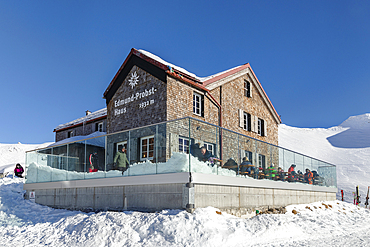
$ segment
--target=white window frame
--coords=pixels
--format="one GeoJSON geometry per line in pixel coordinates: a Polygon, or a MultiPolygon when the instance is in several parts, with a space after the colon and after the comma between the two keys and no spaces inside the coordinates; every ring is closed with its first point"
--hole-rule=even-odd
{"type": "Polygon", "coordinates": [[[194,92],[193,93],[193,112],[195,115],[202,116],[202,95],[198,93],[194,92]]]}
{"type": "Polygon", "coordinates": [[[258,154],[258,166],[263,168],[266,169],[266,160],[264,155],[260,154],[258,154]]]}
{"type": "Polygon", "coordinates": [[[97,124],[98,128],[97,127],[97,131],[102,132],[103,132],[104,128],[102,127],[104,127],[103,122],[101,122],[97,124]]]}
{"type": "Polygon", "coordinates": [[[214,147],[216,145],[209,143],[204,143],[204,148],[205,146],[207,151],[209,151],[213,156],[215,152],[214,147]]]}
{"type": "Polygon", "coordinates": [[[264,120],[259,118],[258,119],[258,132],[257,130],[258,135],[263,136],[265,136],[266,132],[265,134],[266,129],[265,126],[266,128],[265,124],[266,124],[264,120]]]}
{"type": "Polygon", "coordinates": [[[140,160],[142,161],[149,160],[153,160],[154,158],[155,144],[154,135],[150,135],[152,136],[148,136],[140,138],[140,160]],[[153,139],[152,150],[150,147],[150,139],[153,139]],[[147,140],[147,144],[145,148],[143,145],[143,141],[146,140],[147,140]],[[153,156],[149,158],[151,150],[153,152],[153,156]]]}
{"type": "Polygon", "coordinates": [[[68,131],[67,134],[67,138],[70,138],[74,136],[74,131],[72,130],[73,131],[68,131]]]}
{"type": "Polygon", "coordinates": [[[252,95],[251,94],[251,83],[249,81],[245,80],[244,81],[244,96],[248,97],[249,99],[252,95]]]}
{"type": "Polygon", "coordinates": [[[247,150],[243,150],[245,151],[245,156],[243,157],[247,157],[249,161],[253,164],[254,163],[253,160],[253,152],[247,150]]]}
{"type": "Polygon", "coordinates": [[[120,145],[125,147],[126,151],[127,149],[127,141],[121,141],[123,142],[118,142],[116,145],[116,152],[121,151],[119,150],[123,150],[118,148],[120,145]]]}
{"type": "Polygon", "coordinates": [[[184,137],[179,137],[179,152],[180,152],[184,153],[189,154],[190,148],[190,142],[188,138],[184,137]],[[187,145],[186,143],[187,141],[187,145]]]}
{"type": "Polygon", "coordinates": [[[243,112],[243,129],[249,131],[251,130],[251,115],[249,113],[243,112]],[[249,116],[249,122],[248,119],[248,114],[249,116]]]}

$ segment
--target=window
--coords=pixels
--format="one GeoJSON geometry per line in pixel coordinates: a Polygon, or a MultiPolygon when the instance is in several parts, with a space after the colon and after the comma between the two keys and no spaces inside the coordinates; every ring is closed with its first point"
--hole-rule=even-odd
{"type": "Polygon", "coordinates": [[[140,139],[140,160],[153,160],[154,156],[154,136],[147,136],[149,137],[144,137],[140,139]]]}
{"type": "Polygon", "coordinates": [[[251,131],[251,114],[243,112],[243,129],[249,131],[251,131]]]}
{"type": "Polygon", "coordinates": [[[251,85],[249,81],[245,80],[244,81],[244,95],[247,97],[251,97],[251,85]]]}
{"type": "Polygon", "coordinates": [[[70,138],[74,136],[74,135],[73,131],[69,131],[67,134],[67,138],[70,138]]]}
{"type": "Polygon", "coordinates": [[[183,152],[188,154],[189,152],[189,140],[185,138],[180,137],[179,140],[179,152],[183,152]]]}
{"type": "Polygon", "coordinates": [[[204,116],[203,110],[204,106],[203,107],[204,101],[203,95],[201,95],[197,93],[194,92],[193,95],[193,113],[199,116],[204,116]]]}
{"type": "Polygon", "coordinates": [[[265,156],[260,154],[258,156],[258,164],[260,168],[261,166],[264,170],[266,168],[265,161],[265,156]]]}
{"type": "Polygon", "coordinates": [[[205,146],[207,150],[213,155],[214,155],[214,144],[206,143],[204,143],[204,148],[205,146]]]}
{"type": "Polygon", "coordinates": [[[263,120],[259,118],[258,119],[258,135],[263,136],[265,136],[265,125],[264,120],[263,120]]]}
{"type": "Polygon", "coordinates": [[[247,157],[249,161],[253,164],[253,161],[252,154],[253,156],[252,152],[245,150],[245,156],[243,157],[247,157]]]}
{"type": "Polygon", "coordinates": [[[96,123],[95,126],[95,131],[103,132],[103,122],[99,122],[101,123],[96,123]]]}
{"type": "Polygon", "coordinates": [[[121,149],[122,151],[123,146],[127,151],[127,141],[122,141],[124,142],[118,142],[116,145],[116,152],[120,151],[121,149]]]}

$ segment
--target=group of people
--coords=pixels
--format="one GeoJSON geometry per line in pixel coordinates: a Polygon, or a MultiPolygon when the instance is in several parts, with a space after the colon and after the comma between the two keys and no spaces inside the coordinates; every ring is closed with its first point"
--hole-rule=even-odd
{"type": "Polygon", "coordinates": [[[319,176],[316,171],[310,171],[307,167],[304,174],[300,171],[298,170],[296,173],[295,169],[296,165],[294,164],[293,164],[289,167],[288,172],[288,181],[291,182],[302,182],[310,184],[313,184],[315,178],[319,177],[319,176]]]}

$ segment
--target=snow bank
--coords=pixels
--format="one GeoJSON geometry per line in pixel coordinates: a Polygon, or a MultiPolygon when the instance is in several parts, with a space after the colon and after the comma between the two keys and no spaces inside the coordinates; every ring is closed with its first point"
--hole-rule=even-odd
{"type": "Polygon", "coordinates": [[[9,177],[0,179],[0,239],[2,246],[104,246],[150,246],[216,246],[226,247],[231,246],[369,246],[370,240],[370,211],[345,202],[335,201],[319,202],[308,204],[287,206],[287,214],[273,215],[261,215],[248,219],[238,218],[225,213],[221,213],[219,209],[211,207],[196,209],[194,213],[190,214],[182,210],[164,210],[158,213],[124,212],[112,212],[86,213],[75,211],[60,210],[39,205],[23,199],[23,179],[9,177]]]}
{"type": "MultiPolygon", "coordinates": [[[[187,154],[175,152],[167,162],[163,163],[153,163],[148,161],[132,164],[122,175],[122,172],[117,170],[103,171],[92,172],[94,173],[70,171],[54,168],[47,166],[46,159],[29,156],[30,164],[27,169],[27,183],[72,180],[87,179],[111,177],[124,176],[129,176],[146,175],[168,173],[189,172],[189,155],[187,154]]],[[[215,166],[208,162],[203,162],[192,156],[190,156],[191,166],[191,171],[194,172],[210,174],[216,174],[226,176],[237,176],[235,171],[215,166]]],[[[45,154],[41,154],[41,156],[48,156],[45,154]]]]}
{"type": "Polygon", "coordinates": [[[49,145],[50,145],[50,143],[38,144],[23,144],[19,143],[17,144],[0,144],[0,173],[6,173],[13,172],[14,169],[16,164],[19,163],[24,167],[25,165],[25,152],[31,150],[41,148],[43,148],[49,145]]]}

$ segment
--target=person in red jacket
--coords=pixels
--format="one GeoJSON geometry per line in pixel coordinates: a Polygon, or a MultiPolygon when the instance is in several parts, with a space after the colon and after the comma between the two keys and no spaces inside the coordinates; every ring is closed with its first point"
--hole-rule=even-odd
{"type": "Polygon", "coordinates": [[[22,178],[23,177],[22,175],[24,171],[23,167],[18,163],[17,163],[15,168],[14,171],[15,176],[22,178]]]}
{"type": "Polygon", "coordinates": [[[308,169],[306,169],[306,173],[304,174],[304,178],[307,183],[309,184],[313,184],[313,173],[308,169]]]}
{"type": "Polygon", "coordinates": [[[289,167],[288,172],[288,181],[291,182],[295,181],[295,177],[296,173],[294,170],[296,166],[296,165],[293,164],[289,167]]]}

